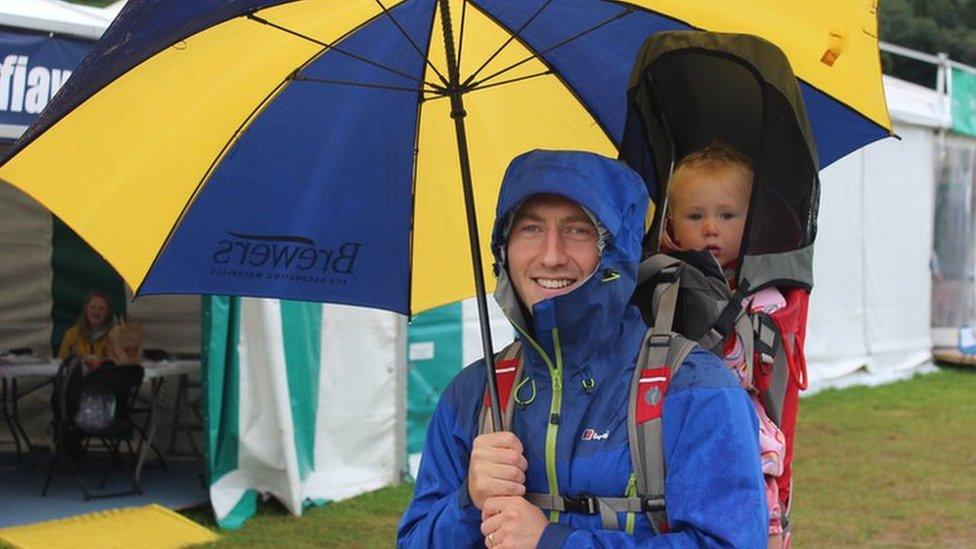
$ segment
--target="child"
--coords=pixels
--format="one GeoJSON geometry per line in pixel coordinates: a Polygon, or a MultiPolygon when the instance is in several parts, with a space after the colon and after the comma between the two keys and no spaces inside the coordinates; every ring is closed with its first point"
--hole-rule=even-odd
{"type": "MultiPolygon", "coordinates": [[[[674,168],[668,187],[666,225],[660,244],[661,251],[676,250],[698,250],[711,252],[733,286],[748,211],[754,171],[749,158],[725,143],[716,142],[683,158],[674,168]]],[[[767,501],[770,514],[769,547],[780,547],[782,543],[781,509],[776,478],[782,474],[785,451],[785,437],[760,404],[757,392],[747,371],[741,340],[736,336],[728,341],[725,348],[725,363],[739,376],[742,386],[748,390],[759,418],[761,461],[767,488],[767,501]]],[[[769,314],[787,304],[779,291],[771,287],[759,291],[745,303],[750,312],[762,311],[769,314]]]]}

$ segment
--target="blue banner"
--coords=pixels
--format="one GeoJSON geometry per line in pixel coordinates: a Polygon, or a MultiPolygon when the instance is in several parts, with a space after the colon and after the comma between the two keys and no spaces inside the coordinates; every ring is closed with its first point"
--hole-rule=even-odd
{"type": "Polygon", "coordinates": [[[0,33],[0,125],[4,126],[0,132],[1,137],[15,137],[33,122],[91,49],[93,42],[27,31],[20,32],[4,28],[0,33]]]}

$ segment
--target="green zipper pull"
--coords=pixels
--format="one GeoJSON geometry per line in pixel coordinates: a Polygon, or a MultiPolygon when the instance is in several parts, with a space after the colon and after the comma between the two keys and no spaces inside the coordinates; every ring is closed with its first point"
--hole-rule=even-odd
{"type": "MultiPolygon", "coordinates": [[[[632,472],[629,478],[625,493],[625,497],[634,497],[637,495],[636,484],[636,474],[632,472]]],[[[635,527],[635,520],[636,518],[635,513],[627,513],[625,529],[626,533],[633,535],[635,527]]]]}
{"type": "Polygon", "coordinates": [[[553,385],[554,391],[561,392],[563,388],[563,367],[561,357],[561,352],[559,338],[557,328],[552,328],[552,337],[554,345],[554,350],[556,361],[555,367],[551,372],[553,380],[553,385]]]}
{"type": "Polygon", "coordinates": [[[636,496],[636,474],[632,472],[629,478],[626,489],[625,494],[627,497],[636,496]]]}

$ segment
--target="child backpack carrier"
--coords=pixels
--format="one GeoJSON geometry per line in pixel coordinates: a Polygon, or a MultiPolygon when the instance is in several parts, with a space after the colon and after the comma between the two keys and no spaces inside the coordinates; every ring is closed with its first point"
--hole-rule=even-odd
{"type": "Polygon", "coordinates": [[[760,403],[786,437],[784,471],[777,479],[785,540],[789,542],[788,513],[792,499],[792,461],[799,392],[807,386],[804,344],[809,293],[812,288],[812,258],[819,198],[818,157],[801,90],[784,53],[772,44],[756,36],[692,31],[661,32],[648,39],[637,54],[628,87],[628,109],[620,157],[645,178],[655,209],[644,247],[647,254],[636,297],[649,324],[667,321],[679,333],[722,355],[719,341],[734,331],[742,338],[754,386],[759,391],[760,403]],[[735,272],[716,281],[702,261],[693,261],[690,256],[661,259],[657,245],[666,226],[667,183],[673,166],[683,157],[716,141],[727,143],[751,159],[755,168],[748,215],[735,272]],[[741,299],[773,286],[783,295],[787,305],[771,313],[736,310],[741,299]],[[655,296],[663,286],[678,285],[680,294],[672,311],[658,306],[655,296]],[[736,291],[718,289],[729,277],[736,291]],[[717,301],[709,307],[701,304],[711,299],[717,301]]]}
{"type": "MultiPolygon", "coordinates": [[[[641,263],[638,275],[638,302],[649,305],[641,310],[649,327],[642,342],[631,384],[628,406],[628,439],[634,471],[628,492],[618,497],[575,496],[529,493],[524,497],[539,508],[561,512],[568,511],[601,515],[603,528],[633,531],[635,513],[645,513],[656,533],[668,532],[665,492],[666,469],[664,461],[661,422],[664,398],[670,381],[696,344],[721,355],[728,336],[736,335],[743,340],[748,370],[768,381],[761,391],[763,401],[776,410],[796,409],[795,392],[792,403],[785,399],[790,383],[774,387],[772,379],[783,379],[790,366],[793,346],[780,345],[779,326],[787,317],[777,322],[768,315],[747,315],[742,306],[749,285],[744,284],[735,291],[731,291],[718,264],[708,252],[689,251],[655,255],[641,263]],[[617,513],[629,513],[625,526],[618,523],[617,513]]],[[[522,378],[521,343],[517,340],[495,355],[496,380],[504,424],[511,425],[517,405],[515,396],[522,378]]],[[[487,390],[479,420],[479,433],[493,432],[487,390]]],[[[785,416],[770,414],[779,425],[785,416]]]]}

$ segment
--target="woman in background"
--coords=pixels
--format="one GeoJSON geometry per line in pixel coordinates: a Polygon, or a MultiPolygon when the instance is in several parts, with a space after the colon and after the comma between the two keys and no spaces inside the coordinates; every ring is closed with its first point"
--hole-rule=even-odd
{"type": "Polygon", "coordinates": [[[62,341],[58,354],[58,359],[64,359],[70,356],[86,357],[92,355],[105,356],[106,350],[106,337],[112,325],[113,314],[109,298],[105,292],[98,290],[93,290],[86,295],[81,313],[77,321],[66,333],[62,341]]]}

